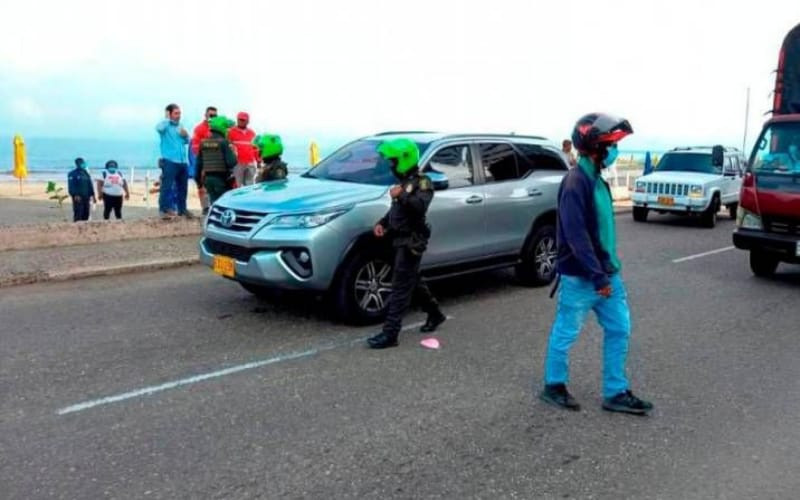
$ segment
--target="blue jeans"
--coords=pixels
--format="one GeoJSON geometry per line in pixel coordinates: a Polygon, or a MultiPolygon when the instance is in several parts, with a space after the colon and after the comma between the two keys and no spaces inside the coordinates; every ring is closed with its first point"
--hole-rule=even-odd
{"type": "Polygon", "coordinates": [[[628,389],[629,385],[625,372],[626,361],[631,325],[625,285],[618,274],[611,277],[612,295],[606,299],[597,293],[592,282],[578,277],[562,275],[556,317],[550,334],[545,365],[545,384],[569,383],[569,369],[568,362],[570,348],[577,339],[590,310],[594,311],[604,332],[603,351],[603,397],[608,398],[628,389]]]}
{"type": "Polygon", "coordinates": [[[159,195],[159,211],[163,213],[173,209],[173,204],[172,193],[175,192],[175,207],[178,213],[182,215],[186,213],[186,205],[188,185],[188,166],[184,163],[175,163],[164,159],[162,162],[162,177],[159,195]]]}

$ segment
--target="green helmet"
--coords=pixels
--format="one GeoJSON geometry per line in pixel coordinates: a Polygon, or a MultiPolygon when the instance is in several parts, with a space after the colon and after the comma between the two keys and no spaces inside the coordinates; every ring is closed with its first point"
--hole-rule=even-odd
{"type": "Polygon", "coordinates": [[[210,130],[226,135],[228,131],[234,124],[233,120],[221,115],[208,119],[208,125],[210,130]]]}
{"type": "Polygon", "coordinates": [[[377,151],[382,157],[389,160],[396,159],[396,165],[394,169],[399,175],[404,175],[416,167],[419,161],[419,149],[416,143],[406,138],[401,138],[383,142],[378,146],[377,151]]]}
{"type": "Polygon", "coordinates": [[[259,149],[262,158],[269,158],[281,155],[284,150],[281,138],[279,135],[265,134],[257,136],[252,143],[259,149]]]}

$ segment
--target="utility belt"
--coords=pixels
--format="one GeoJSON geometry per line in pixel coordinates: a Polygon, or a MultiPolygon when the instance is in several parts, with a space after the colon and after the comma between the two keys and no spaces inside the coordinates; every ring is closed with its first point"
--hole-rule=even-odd
{"type": "Polygon", "coordinates": [[[415,231],[393,232],[393,246],[396,248],[407,247],[413,255],[420,256],[424,253],[427,248],[428,243],[431,233],[430,225],[425,224],[424,226],[415,231]]]}

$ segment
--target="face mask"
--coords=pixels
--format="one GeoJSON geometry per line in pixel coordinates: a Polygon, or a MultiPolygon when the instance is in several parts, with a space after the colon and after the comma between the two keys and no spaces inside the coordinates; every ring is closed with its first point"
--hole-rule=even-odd
{"type": "Polygon", "coordinates": [[[114,175],[117,171],[117,169],[112,167],[111,168],[107,168],[108,173],[112,175],[114,175]]]}
{"type": "Polygon", "coordinates": [[[618,156],[618,150],[616,145],[612,145],[607,148],[607,153],[606,157],[603,161],[603,165],[606,167],[610,167],[616,160],[618,156]]]}

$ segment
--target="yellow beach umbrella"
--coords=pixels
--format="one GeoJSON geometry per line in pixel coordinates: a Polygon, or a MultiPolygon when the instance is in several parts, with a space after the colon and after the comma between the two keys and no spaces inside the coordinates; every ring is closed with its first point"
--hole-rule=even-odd
{"type": "Polygon", "coordinates": [[[13,140],[14,162],[13,176],[19,180],[20,194],[22,194],[22,180],[27,178],[28,172],[27,174],[26,157],[25,144],[23,138],[18,133],[13,140]]]}
{"type": "Polygon", "coordinates": [[[318,145],[312,141],[310,145],[310,162],[311,166],[315,166],[319,163],[321,159],[318,145]]]}

